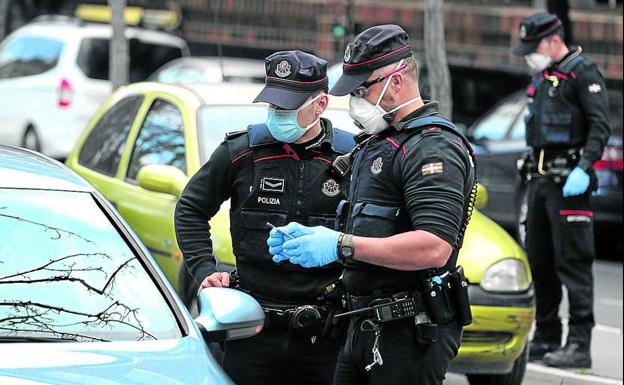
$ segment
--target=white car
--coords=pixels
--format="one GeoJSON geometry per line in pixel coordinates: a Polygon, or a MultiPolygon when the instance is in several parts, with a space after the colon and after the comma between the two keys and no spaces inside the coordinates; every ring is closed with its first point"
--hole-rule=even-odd
{"type": "Polygon", "coordinates": [[[265,65],[264,60],[227,57],[190,57],[188,58],[180,58],[166,64],[152,75],[147,80],[171,84],[206,83],[211,84],[227,82],[244,83],[252,83],[265,84],[265,65]]]}
{"type": "MultiPolygon", "coordinates": [[[[0,116],[2,120],[0,127],[0,144],[20,146],[36,150],[56,158],[65,158],[73,147],[76,139],[90,118],[102,102],[112,91],[111,83],[108,79],[109,69],[109,44],[112,31],[110,25],[90,23],[67,17],[49,17],[43,19],[39,18],[12,33],[0,46],[0,116]]],[[[130,59],[129,82],[144,80],[159,67],[170,60],[189,55],[188,45],[182,38],[163,32],[127,27],[126,36],[129,40],[130,59]]]]}

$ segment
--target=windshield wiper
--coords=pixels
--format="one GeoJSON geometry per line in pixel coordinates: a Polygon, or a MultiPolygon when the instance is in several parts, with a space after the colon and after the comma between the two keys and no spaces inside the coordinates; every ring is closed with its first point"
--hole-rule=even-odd
{"type": "Polygon", "coordinates": [[[0,343],[9,343],[32,342],[76,342],[79,340],[75,338],[48,337],[24,336],[0,336],[0,343]]]}

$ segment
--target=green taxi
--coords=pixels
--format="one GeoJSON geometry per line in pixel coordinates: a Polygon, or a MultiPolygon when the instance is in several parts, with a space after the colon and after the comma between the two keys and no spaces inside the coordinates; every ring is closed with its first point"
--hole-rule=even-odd
{"type": "MultiPolygon", "coordinates": [[[[266,105],[250,103],[263,86],[253,84],[173,85],[154,83],[136,83],[119,89],[107,99],[88,124],[65,163],[89,181],[114,205],[150,250],[174,286],[178,288],[182,267],[182,255],[176,243],[173,218],[176,201],[188,180],[210,156],[227,132],[244,129],[248,124],[266,120],[266,105]]],[[[527,339],[534,315],[533,290],[528,262],[522,248],[501,228],[475,209],[458,259],[470,283],[469,290],[474,322],[464,330],[461,350],[451,369],[466,374],[471,384],[520,385],[527,362],[527,339]]],[[[235,264],[229,231],[229,205],[226,201],[217,215],[210,221],[214,252],[220,263],[231,266],[235,264]]],[[[355,130],[347,111],[348,99],[332,97],[326,115],[339,128],[355,130]]],[[[486,189],[480,189],[476,207],[483,207],[487,198],[486,189]]]]}

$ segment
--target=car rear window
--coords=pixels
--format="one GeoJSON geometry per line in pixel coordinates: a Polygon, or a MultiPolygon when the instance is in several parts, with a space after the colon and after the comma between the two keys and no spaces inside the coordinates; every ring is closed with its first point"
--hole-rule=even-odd
{"type": "Polygon", "coordinates": [[[45,37],[27,37],[26,36],[17,38],[1,48],[0,56],[0,79],[12,78],[35,75],[43,73],[55,67],[58,62],[63,46],[63,42],[58,40],[45,37]]]}
{"type": "Polygon", "coordinates": [[[90,193],[44,190],[0,189],[0,294],[0,337],[23,338],[56,338],[83,341],[129,341],[180,338],[182,333],[174,313],[142,261],[102,210],[90,193]]]}
{"type": "MultiPolygon", "coordinates": [[[[145,81],[153,72],[166,63],[183,56],[182,48],[178,47],[153,43],[148,43],[134,38],[129,40],[130,61],[129,82],[145,81]]],[[[109,48],[110,40],[101,38],[87,38],[82,41],[80,47],[77,59],[77,64],[88,78],[104,80],[109,80],[109,48]]]]}

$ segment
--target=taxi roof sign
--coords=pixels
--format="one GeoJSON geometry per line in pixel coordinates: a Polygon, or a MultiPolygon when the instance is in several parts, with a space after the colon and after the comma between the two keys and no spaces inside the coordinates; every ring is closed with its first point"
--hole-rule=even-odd
{"type": "MultiPolygon", "coordinates": [[[[136,6],[129,6],[124,9],[124,20],[127,25],[169,29],[175,29],[179,26],[180,20],[177,11],[166,9],[148,9],[136,6]]],[[[110,23],[112,17],[112,13],[110,7],[106,5],[90,4],[78,4],[75,10],[75,16],[82,20],[103,23],[110,23]]]]}

